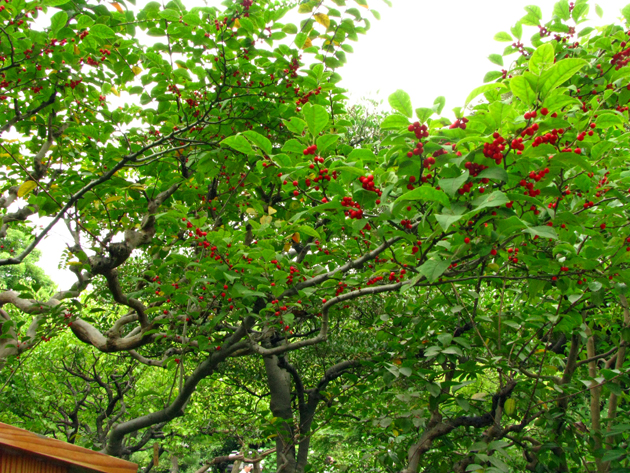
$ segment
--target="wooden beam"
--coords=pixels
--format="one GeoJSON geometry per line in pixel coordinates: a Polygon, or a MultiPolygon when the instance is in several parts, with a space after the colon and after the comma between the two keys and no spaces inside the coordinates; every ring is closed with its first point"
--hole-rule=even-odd
{"type": "Polygon", "coordinates": [[[0,423],[0,448],[4,446],[16,449],[37,456],[72,465],[80,466],[101,473],[136,473],[138,468],[136,464],[61,441],[36,434],[4,423],[0,423]]]}

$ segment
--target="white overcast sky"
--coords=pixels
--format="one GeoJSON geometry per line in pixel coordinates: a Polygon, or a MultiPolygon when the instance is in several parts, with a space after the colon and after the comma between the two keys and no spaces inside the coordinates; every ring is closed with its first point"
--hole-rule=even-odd
{"type": "MultiPolygon", "coordinates": [[[[410,94],[414,108],[431,106],[435,98],[441,95],[446,97],[445,115],[454,107],[462,106],[470,91],[483,83],[483,77],[488,71],[501,69],[487,60],[489,54],[502,52],[507,44],[494,41],[493,36],[500,31],[508,31],[525,14],[524,7],[533,3],[542,8],[544,23],[550,19],[555,1],[543,0],[392,0],[393,8],[388,7],[382,0],[370,0],[370,7],[379,11],[382,18],[378,21],[370,16],[372,27],[367,35],[361,36],[358,43],[352,43],[355,53],[347,55],[349,63],[339,71],[343,78],[342,86],[348,89],[351,102],[365,97],[383,100],[387,109],[387,96],[399,88],[410,94]]],[[[74,274],[57,269],[61,252],[70,239],[62,224],[57,224],[51,235],[38,246],[42,251],[41,265],[62,289],[68,288],[74,281],[74,274]]],[[[578,27],[578,31],[585,26],[595,26],[614,22],[621,16],[620,11],[630,0],[599,0],[599,4],[605,12],[601,20],[595,14],[595,2],[591,2],[591,21],[578,27]]],[[[524,27],[524,38],[528,38],[536,32],[536,27],[524,27]]],[[[183,0],[185,5],[193,5],[189,0],[183,0]]],[[[506,58],[505,67],[513,59],[506,58]]],[[[219,4],[217,0],[208,4],[219,4]]]]}

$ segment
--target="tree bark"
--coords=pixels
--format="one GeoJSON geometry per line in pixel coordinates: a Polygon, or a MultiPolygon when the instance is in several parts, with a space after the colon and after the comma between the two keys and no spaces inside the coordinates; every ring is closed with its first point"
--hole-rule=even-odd
{"type": "MultiPolygon", "coordinates": [[[[590,391],[591,399],[590,407],[591,413],[591,431],[594,443],[595,462],[598,473],[603,473],[605,470],[600,456],[596,453],[603,447],[602,438],[600,402],[601,396],[601,388],[594,379],[597,377],[597,361],[593,360],[588,363],[589,376],[592,378],[590,391]]],[[[596,357],[594,336],[591,329],[586,325],[586,333],[588,337],[587,344],[587,354],[588,358],[592,358],[596,357]]]]}
{"type": "Polygon", "coordinates": [[[270,406],[270,410],[274,416],[282,420],[280,431],[276,437],[277,469],[278,472],[292,473],[296,471],[296,451],[294,439],[293,418],[293,413],[291,405],[291,383],[290,374],[278,365],[278,357],[274,355],[263,358],[267,376],[267,380],[271,395],[270,406]]]}
{"type": "MultiPolygon", "coordinates": [[[[607,433],[611,432],[612,430],[617,413],[618,401],[618,396],[611,392],[609,399],[607,433]]],[[[615,362],[615,369],[621,371],[626,357],[626,348],[623,337],[620,340],[619,346],[615,362]]],[[[620,298],[621,305],[623,309],[623,329],[626,329],[630,327],[630,309],[626,297],[622,294],[620,298]]],[[[614,435],[608,435],[606,439],[606,449],[612,449],[619,441],[619,437],[614,435]]],[[[610,462],[604,462],[603,467],[605,472],[610,470],[610,462]]],[[[618,379],[614,383],[619,384],[618,379]]]]}

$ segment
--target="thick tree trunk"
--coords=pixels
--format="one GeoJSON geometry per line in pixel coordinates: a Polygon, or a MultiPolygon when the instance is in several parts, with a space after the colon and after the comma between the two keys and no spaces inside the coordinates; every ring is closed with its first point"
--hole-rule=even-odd
{"type": "Polygon", "coordinates": [[[276,439],[277,467],[278,473],[292,473],[296,472],[297,465],[296,458],[296,450],[294,442],[293,415],[291,404],[291,381],[289,373],[278,366],[278,357],[274,355],[268,357],[264,357],[264,362],[267,376],[267,380],[271,395],[270,406],[270,410],[274,416],[282,420],[281,426],[276,439]]]}
{"type": "MultiPolygon", "coordinates": [[[[600,457],[596,452],[602,448],[603,444],[602,440],[601,417],[600,403],[601,395],[601,388],[594,379],[597,377],[597,362],[594,360],[588,363],[589,376],[592,378],[590,391],[591,399],[590,407],[591,415],[591,431],[594,443],[595,457],[595,461],[598,473],[605,471],[600,457]]],[[[587,342],[587,355],[589,359],[596,357],[594,336],[589,326],[586,326],[586,333],[588,337],[587,342]]]]}

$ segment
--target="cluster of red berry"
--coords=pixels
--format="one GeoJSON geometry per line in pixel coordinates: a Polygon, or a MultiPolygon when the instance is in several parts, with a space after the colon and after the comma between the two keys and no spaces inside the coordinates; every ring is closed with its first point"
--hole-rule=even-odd
{"type": "MultiPolygon", "coordinates": [[[[543,144],[549,143],[550,144],[555,145],[559,138],[558,134],[560,130],[554,129],[552,131],[540,136],[537,136],[532,143],[532,147],[537,147],[543,144]]],[[[536,125],[538,124],[533,124],[536,125]]]]}
{"type": "Polygon", "coordinates": [[[407,219],[403,219],[400,223],[404,228],[411,230],[413,227],[411,220],[407,219]]]}
{"type": "Polygon", "coordinates": [[[347,284],[341,281],[340,281],[336,289],[335,296],[335,297],[339,295],[344,292],[344,291],[348,286],[347,284]]]}
{"type": "Polygon", "coordinates": [[[346,196],[342,198],[341,205],[344,207],[349,207],[357,210],[345,210],[344,213],[346,216],[352,219],[361,219],[363,216],[363,210],[358,202],[354,202],[351,197],[346,196]]]}
{"type": "Polygon", "coordinates": [[[409,132],[414,132],[415,136],[419,140],[423,138],[427,138],[429,135],[428,128],[425,124],[421,125],[419,122],[415,122],[407,127],[409,132]]]}
{"type": "Polygon", "coordinates": [[[317,145],[312,145],[303,150],[303,155],[315,155],[315,154],[317,151],[317,145]]]}
{"type": "Polygon", "coordinates": [[[489,158],[494,160],[497,165],[501,164],[503,157],[502,153],[505,149],[505,140],[497,131],[492,135],[495,140],[491,143],[484,143],[483,149],[483,153],[485,157],[489,158]]]}
{"type": "Polygon", "coordinates": [[[462,119],[457,119],[454,123],[449,126],[449,129],[453,129],[458,128],[465,130],[467,126],[466,124],[469,120],[466,118],[460,118],[462,119]]]}
{"type": "Polygon", "coordinates": [[[290,273],[287,278],[287,285],[291,285],[293,282],[294,274],[297,275],[299,275],[299,271],[296,267],[292,266],[290,266],[290,273]]]}
{"type": "Polygon", "coordinates": [[[413,150],[408,152],[407,155],[407,157],[411,158],[413,155],[418,156],[422,154],[424,152],[423,145],[421,142],[418,142],[415,146],[413,150]]]}
{"type": "MultiPolygon", "coordinates": [[[[469,172],[470,176],[475,177],[479,175],[479,173],[488,168],[488,166],[487,166],[469,161],[465,163],[465,167],[469,172]]],[[[485,183],[489,182],[485,179],[484,180],[484,184],[485,183]]]]}
{"type": "Polygon", "coordinates": [[[374,176],[371,174],[367,176],[363,176],[359,177],[359,180],[362,184],[363,189],[377,193],[379,197],[382,195],[382,191],[379,189],[375,187],[374,180],[374,176]]]}
{"type": "MultiPolygon", "coordinates": [[[[611,64],[615,66],[616,71],[627,65],[630,61],[630,48],[626,48],[626,49],[614,54],[611,60],[611,64]]],[[[623,48],[626,44],[625,42],[621,42],[623,48]]]]}

